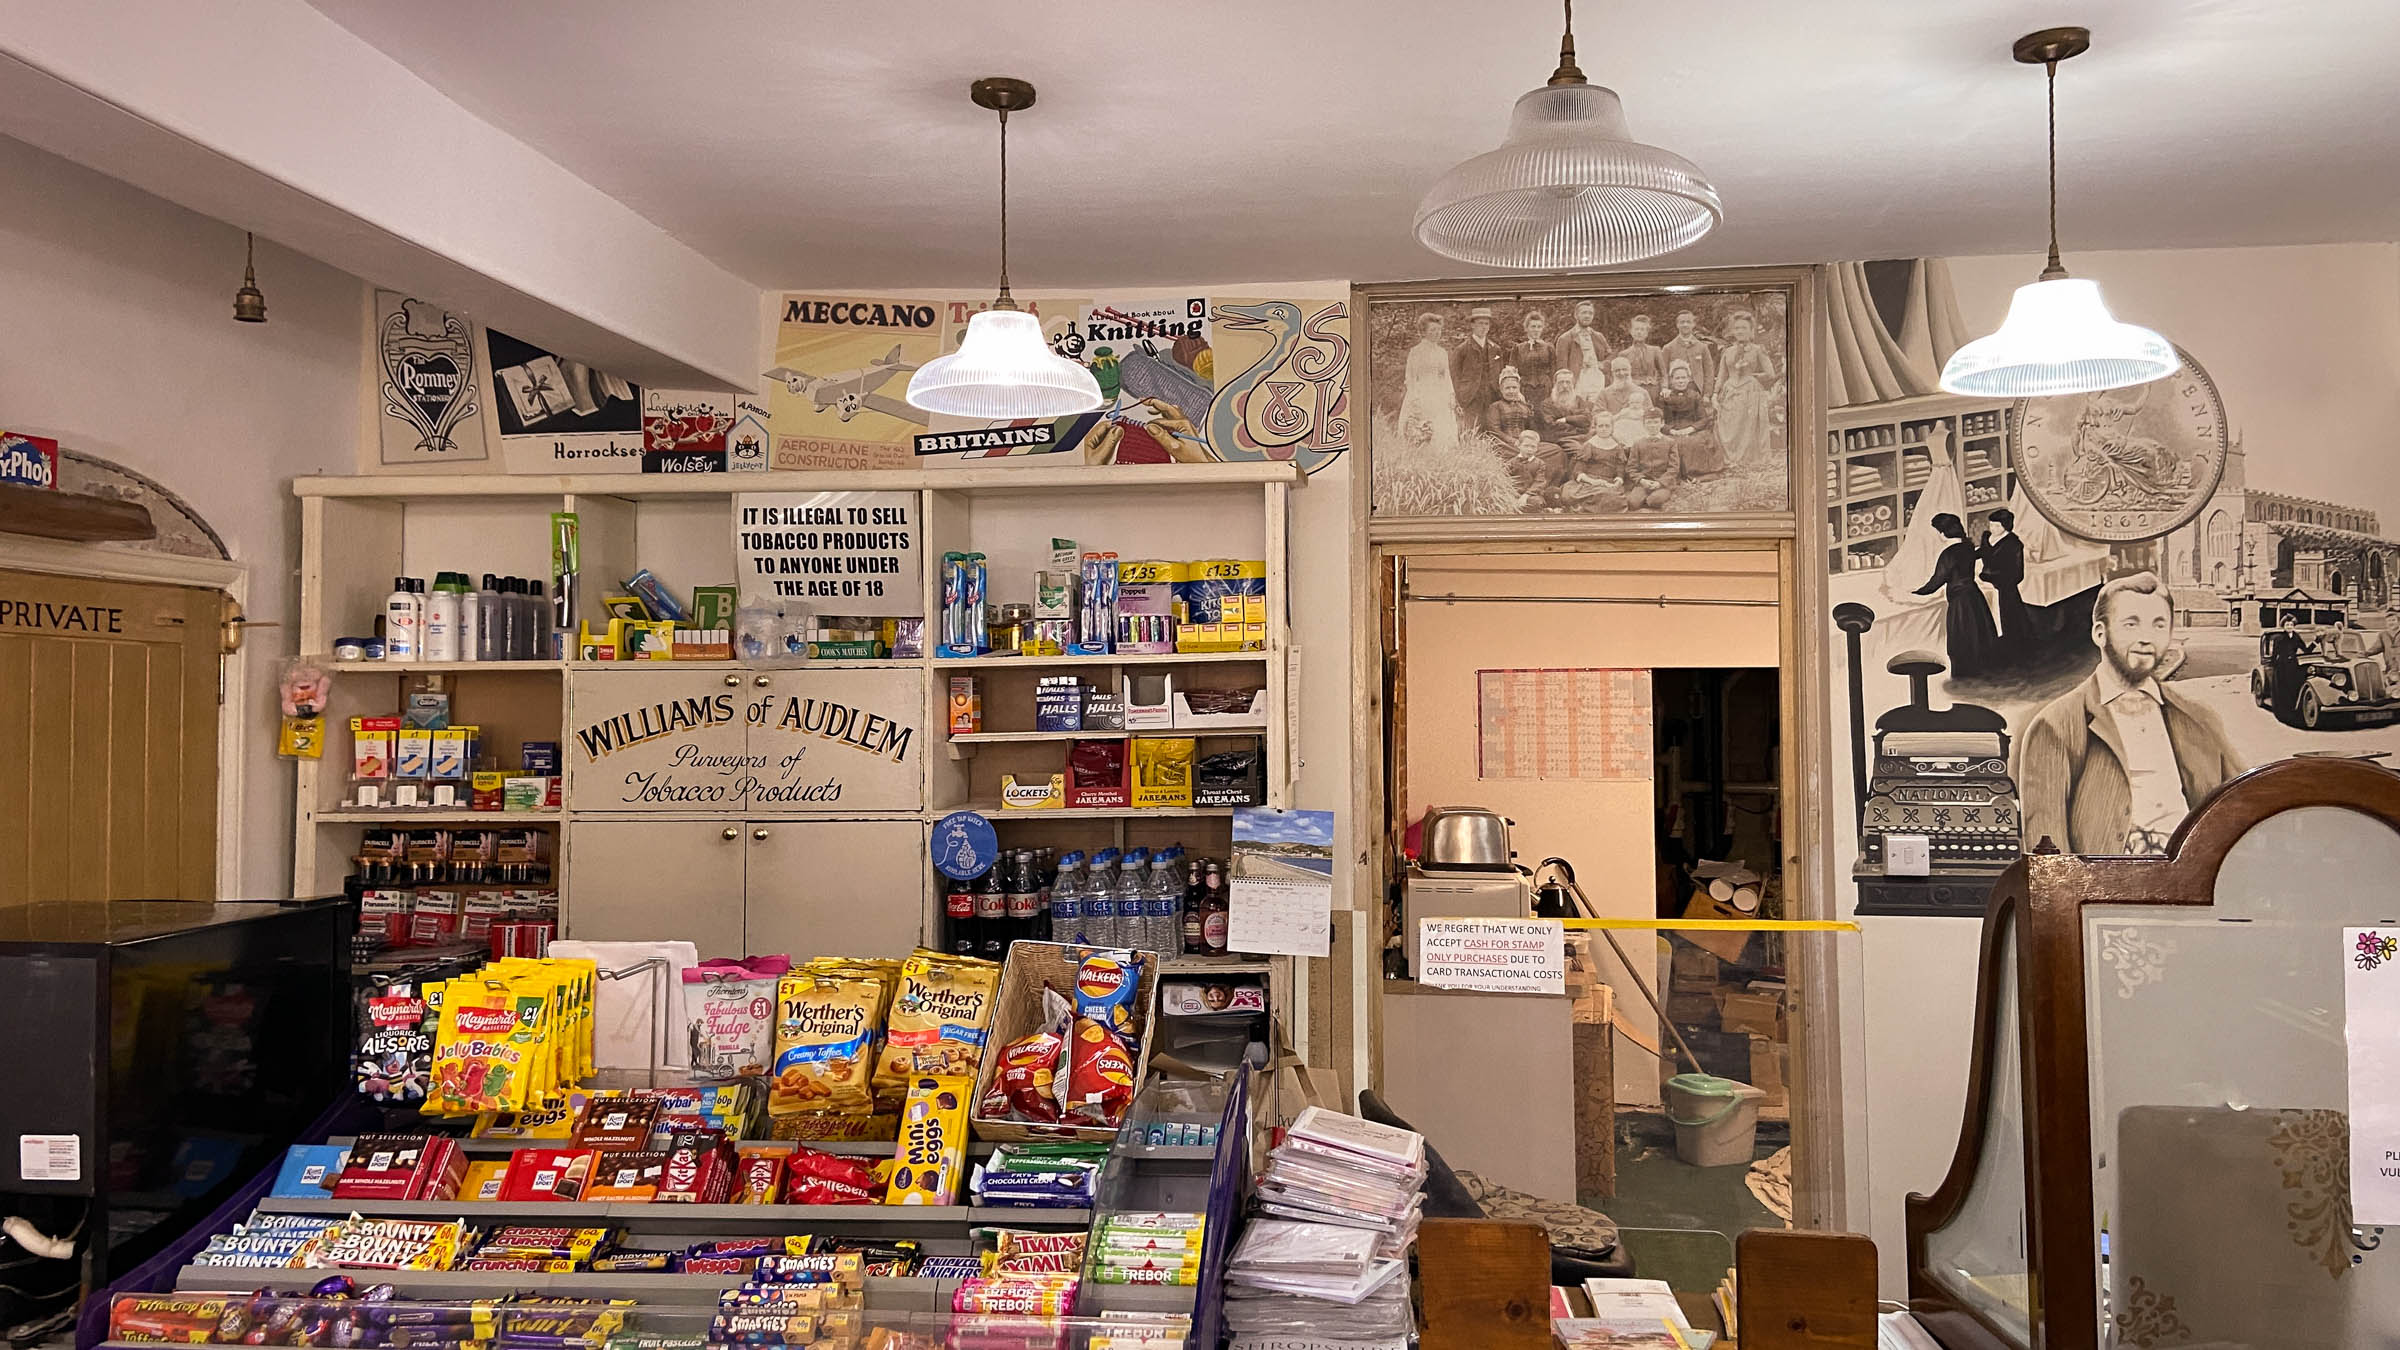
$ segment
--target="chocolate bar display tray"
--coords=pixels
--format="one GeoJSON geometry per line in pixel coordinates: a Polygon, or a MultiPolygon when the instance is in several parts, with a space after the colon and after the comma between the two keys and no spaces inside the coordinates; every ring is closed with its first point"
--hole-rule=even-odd
{"type": "MultiPolygon", "coordinates": [[[[486,1299],[517,1293],[541,1296],[592,1298],[634,1298],[649,1304],[714,1307],[723,1290],[739,1283],[738,1277],[718,1275],[587,1272],[560,1274],[495,1271],[420,1272],[347,1272],[362,1282],[391,1282],[402,1295],[418,1299],[486,1299]]],[[[176,1291],[194,1293],[243,1293],[284,1282],[299,1287],[337,1271],[185,1266],[177,1273],[176,1291]]],[[[869,1277],[865,1283],[865,1307],[877,1311],[939,1310],[948,1308],[960,1280],[913,1277],[869,1277]]]]}
{"type": "Polygon", "coordinates": [[[966,1206],[697,1204],[620,1201],[586,1202],[534,1201],[371,1201],[330,1198],[264,1198],[257,1203],[259,1212],[428,1220],[462,1218],[481,1227],[496,1221],[539,1221],[556,1225],[628,1225],[636,1232],[733,1232],[873,1228],[935,1231],[982,1225],[1037,1228],[1086,1228],[1092,1218],[1090,1209],[1026,1209],[966,1206]]]}

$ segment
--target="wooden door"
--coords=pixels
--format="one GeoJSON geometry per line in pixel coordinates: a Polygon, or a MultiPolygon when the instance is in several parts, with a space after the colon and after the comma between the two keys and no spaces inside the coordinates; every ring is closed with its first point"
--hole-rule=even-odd
{"type": "Polygon", "coordinates": [[[904,956],[924,939],[926,842],[923,822],[911,820],[855,821],[752,820],[744,827],[748,836],[746,943],[752,953],[789,953],[798,961],[815,955],[904,956]]]}
{"type": "Polygon", "coordinates": [[[743,956],[745,826],[740,821],[577,820],[568,823],[566,847],[570,870],[562,899],[562,936],[584,941],[629,941],[682,938],[692,940],[702,958],[743,956]]]}
{"type": "Polygon", "coordinates": [[[0,906],[48,900],[215,899],[218,732],[223,594],[214,590],[0,570],[0,822],[0,906]]]}

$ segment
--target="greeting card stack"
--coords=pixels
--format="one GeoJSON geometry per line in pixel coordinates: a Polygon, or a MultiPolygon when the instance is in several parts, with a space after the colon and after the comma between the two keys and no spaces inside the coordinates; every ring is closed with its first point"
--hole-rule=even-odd
{"type": "Polygon", "coordinates": [[[1237,1243],[1227,1265],[1226,1317],[1237,1350],[1250,1345],[1404,1348],[1411,1332],[1405,1254],[1419,1226],[1426,1165],[1424,1139],[1415,1133],[1312,1107],[1296,1118],[1256,1184],[1255,1217],[1237,1243]]]}

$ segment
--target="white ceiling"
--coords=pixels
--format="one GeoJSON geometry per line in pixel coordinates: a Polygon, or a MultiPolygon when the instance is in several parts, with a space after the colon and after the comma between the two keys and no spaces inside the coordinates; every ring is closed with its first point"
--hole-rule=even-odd
{"type": "MultiPolygon", "coordinates": [[[[493,124],[518,136],[704,254],[761,286],[989,286],[995,270],[995,119],[965,99],[971,77],[1010,73],[1036,82],[1040,105],[1011,121],[1013,273],[1021,287],[1442,276],[1462,269],[1419,248],[1409,232],[1415,201],[1450,164],[1498,144],[1510,105],[1554,64],[1558,10],[1542,0],[1127,0],[1087,4],[953,0],[579,0],[311,0],[321,10],[493,124]]],[[[2400,239],[2400,4],[2390,0],[1797,0],[1691,0],[1683,5],[1586,0],[1577,38],[1583,69],[1624,96],[1634,133],[1697,161],[1720,188],[1728,223],[1674,261],[1696,265],[2039,251],[2042,243],[2042,73],[2009,60],[2009,41],[2036,27],[2079,21],[2094,29],[2094,51],[2061,68],[2062,229],[2068,254],[2087,249],[2400,239]]]]}

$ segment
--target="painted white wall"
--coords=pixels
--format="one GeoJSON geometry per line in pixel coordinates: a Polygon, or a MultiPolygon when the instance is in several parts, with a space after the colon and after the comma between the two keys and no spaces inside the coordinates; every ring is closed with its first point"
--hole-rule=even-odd
{"type": "Polygon", "coordinates": [[[289,894],[293,773],[274,753],[276,666],[295,641],[298,516],[286,482],[294,475],[346,471],[356,434],[367,289],[359,280],[261,241],[257,268],[270,315],[265,325],[236,324],[230,299],[242,276],[242,232],[20,143],[0,137],[0,182],[8,185],[9,208],[0,214],[0,295],[6,295],[7,322],[0,325],[0,427],[46,437],[149,476],[185,500],[223,536],[234,558],[250,568],[249,617],[287,627],[253,629],[247,641],[246,742],[242,749],[241,897],[272,898],[289,894]]]}
{"type": "MultiPolygon", "coordinates": [[[[2233,433],[2245,438],[2250,487],[2365,506],[2378,512],[2386,538],[2400,532],[2400,459],[2391,449],[2400,419],[2400,245],[2359,245],[2092,253],[2068,258],[2074,274],[2097,280],[2117,317],[2153,327],[2190,352],[2217,382],[2233,433]]],[[[1947,1167],[1962,1117],[1980,924],[1959,919],[1869,918],[1860,942],[1862,977],[1845,990],[1845,1025],[1862,1024],[1864,1056],[1846,1055],[1864,1074],[1867,1118],[1863,1126],[1871,1213],[1851,1219],[1877,1240],[1885,1296],[1899,1296],[1905,1285],[1904,1196],[1934,1189],[1947,1167]]],[[[1987,332],[2001,321],[2012,291],[2040,271],[2039,256],[2015,255],[1950,260],[1960,311],[1970,333],[1987,332]]],[[[1846,781],[1845,711],[1834,717],[1836,776],[1846,781]]],[[[1845,908],[1856,898],[1847,885],[1839,888],[1845,908]]]]}
{"type": "Polygon", "coordinates": [[[753,373],[744,323],[757,290],[629,207],[450,98],[302,0],[217,0],[201,7],[164,0],[20,0],[0,33],[0,130],[220,219],[239,222],[352,273],[428,299],[645,384],[747,388],[753,373]]]}

